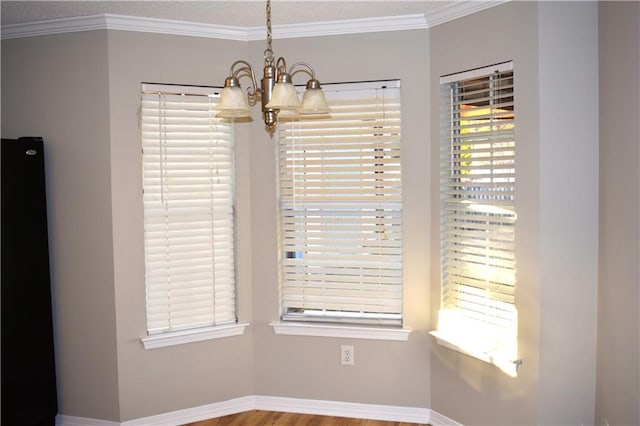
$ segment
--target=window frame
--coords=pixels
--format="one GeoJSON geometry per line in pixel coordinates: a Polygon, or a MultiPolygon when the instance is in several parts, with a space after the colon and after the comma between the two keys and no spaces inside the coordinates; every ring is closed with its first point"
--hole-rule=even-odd
{"type": "Polygon", "coordinates": [[[149,349],[243,334],[248,324],[237,322],[236,269],[235,155],[233,122],[214,117],[218,113],[214,110],[220,89],[213,87],[142,83],[140,115],[143,178],[142,182],[144,223],[146,316],[147,333],[141,340],[145,349],[149,349]],[[157,107],[153,105],[153,96],[158,96],[157,107]],[[165,225],[156,225],[157,220],[164,220],[165,225]],[[189,162],[188,168],[180,165],[189,162]],[[202,308],[203,303],[212,305],[202,308]]]}
{"type": "MultiPolygon", "coordinates": [[[[282,288],[287,279],[283,275],[283,270],[286,274],[287,266],[283,264],[289,259],[298,259],[298,251],[293,251],[297,256],[288,256],[287,254],[284,232],[285,210],[287,210],[287,203],[291,204],[291,197],[283,202],[283,177],[287,172],[283,170],[283,158],[278,154],[279,185],[278,200],[278,223],[279,235],[278,239],[280,299],[280,320],[271,324],[277,334],[316,335],[342,335],[352,336],[356,334],[364,335],[363,330],[374,330],[370,335],[379,337],[362,337],[366,338],[381,338],[380,330],[396,329],[400,331],[396,336],[385,335],[382,339],[405,340],[409,331],[401,328],[403,319],[402,314],[402,243],[400,239],[399,285],[399,314],[395,320],[379,315],[354,314],[351,318],[342,311],[337,314],[331,313],[327,314],[330,308],[318,314],[310,312],[304,308],[299,308],[305,312],[301,314],[295,313],[296,308],[291,309],[286,298],[288,289],[282,288]]],[[[377,133],[381,135],[380,139],[389,132],[397,132],[397,153],[398,174],[401,175],[399,154],[401,142],[400,125],[400,80],[395,80],[354,83],[323,84],[323,87],[331,107],[334,98],[338,102],[348,102],[349,96],[355,97],[354,93],[365,93],[369,96],[377,91],[391,91],[397,109],[389,113],[397,114],[397,129],[392,129],[392,124],[384,124],[384,120],[365,126],[371,129],[378,129],[377,133]],[[383,132],[379,131],[380,126],[389,126],[383,132]]],[[[286,131],[292,131],[303,122],[302,127],[308,126],[314,131],[322,132],[326,129],[331,130],[331,126],[339,127],[340,123],[332,125],[332,120],[340,120],[340,107],[333,107],[334,116],[328,120],[318,119],[303,119],[292,123],[288,122],[280,122],[278,128],[278,153],[282,154],[283,144],[283,139],[287,138],[286,131]]],[[[400,237],[402,220],[401,179],[397,183],[399,192],[396,211],[398,224],[400,237]]],[[[344,161],[340,155],[330,151],[336,155],[334,162],[344,161]]],[[[341,220],[336,216],[323,220],[328,221],[336,221],[341,220]]],[[[314,280],[311,274],[306,275],[302,274],[305,279],[314,280]]],[[[301,183],[300,188],[304,191],[306,183],[301,183]]],[[[331,284],[327,284],[329,292],[333,291],[331,284]]],[[[327,201],[336,194],[331,193],[327,197],[327,201]]],[[[368,130],[368,134],[375,134],[376,131],[368,130]]],[[[351,185],[342,182],[335,185],[351,185]]],[[[342,201],[334,201],[335,206],[342,201]]],[[[384,100],[379,104],[384,107],[384,100]]],[[[285,187],[284,192],[291,189],[285,187]]],[[[325,175],[319,179],[326,179],[325,175]]],[[[377,162],[383,163],[385,159],[377,162]]],[[[334,130],[339,135],[339,130],[334,130]]],[[[328,230],[325,235],[330,235],[328,230]]],[[[305,157],[302,153],[299,157],[305,157]]],[[[322,187],[323,191],[328,187],[322,187]]],[[[303,302],[292,302],[302,304],[303,302]]],[[[309,268],[315,267],[312,264],[309,268]]],[[[384,116],[384,111],[380,116],[384,116]]],[[[303,284],[293,284],[299,286],[303,284]]],[[[350,188],[354,191],[358,190],[350,188]]]]}
{"type": "Polygon", "coordinates": [[[516,376],[521,361],[517,354],[517,310],[515,302],[516,270],[515,250],[517,213],[515,200],[516,179],[515,94],[513,61],[493,65],[441,77],[440,153],[441,273],[441,306],[438,317],[438,329],[431,332],[440,344],[495,365],[509,375],[516,376]]]}

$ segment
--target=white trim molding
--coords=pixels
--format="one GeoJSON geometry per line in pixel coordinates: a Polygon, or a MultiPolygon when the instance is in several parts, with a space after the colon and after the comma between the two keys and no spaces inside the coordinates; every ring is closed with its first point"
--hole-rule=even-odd
{"type": "MultiPolygon", "coordinates": [[[[377,17],[358,19],[297,24],[282,25],[273,27],[273,37],[279,39],[353,34],[379,32],[411,30],[428,28],[427,20],[423,14],[415,14],[411,15],[407,15],[384,17],[377,17]]],[[[266,37],[266,31],[264,27],[248,28],[248,40],[264,40],[266,37]]]]}
{"type": "MultiPolygon", "coordinates": [[[[242,41],[264,40],[266,36],[266,29],[262,27],[242,27],[143,17],[108,14],[72,17],[16,24],[3,25],[0,30],[0,39],[8,39],[98,30],[116,30],[209,38],[242,41]]],[[[469,1],[444,2],[427,14],[416,14],[333,21],[273,26],[273,37],[282,39],[378,32],[426,29],[501,4],[511,0],[480,0],[469,1]]]]}
{"type": "Polygon", "coordinates": [[[426,408],[393,406],[332,401],[263,396],[255,396],[255,409],[272,411],[329,416],[400,422],[429,423],[431,410],[426,408]]]}
{"type": "Polygon", "coordinates": [[[211,404],[122,422],[118,422],[62,415],[58,415],[56,419],[56,426],[146,426],[150,425],[165,426],[176,426],[218,417],[254,410],[277,411],[294,413],[389,421],[397,422],[427,423],[433,426],[463,426],[453,420],[428,408],[395,406],[292,398],[255,395],[251,395],[211,404]]]}
{"type": "Polygon", "coordinates": [[[2,39],[7,39],[28,37],[86,31],[107,29],[107,19],[108,15],[93,15],[87,16],[55,19],[43,21],[27,22],[29,23],[3,25],[0,29],[0,35],[2,39]]]}
{"type": "Polygon", "coordinates": [[[146,336],[141,338],[141,342],[146,350],[200,341],[236,336],[244,334],[245,329],[249,326],[249,323],[236,323],[232,324],[210,327],[158,334],[146,336]]]}
{"type": "Polygon", "coordinates": [[[312,323],[294,322],[276,321],[268,324],[274,328],[275,334],[286,335],[349,338],[379,340],[408,341],[408,337],[412,330],[403,328],[392,327],[359,326],[342,324],[312,323]]]}
{"type": "Polygon", "coordinates": [[[430,413],[429,424],[433,426],[463,426],[463,425],[450,418],[439,413],[431,409],[430,413]]]}
{"type": "Polygon", "coordinates": [[[249,411],[255,409],[255,396],[247,396],[225,401],[218,403],[214,403],[201,406],[137,419],[123,422],[120,426],[147,426],[151,425],[162,426],[177,426],[213,418],[249,411]]]}
{"type": "Polygon", "coordinates": [[[477,1],[463,1],[443,2],[440,7],[433,10],[427,17],[428,24],[429,28],[482,11],[489,8],[511,1],[511,0],[481,0],[477,1]]]}
{"type": "Polygon", "coordinates": [[[7,39],[78,32],[97,30],[115,30],[188,36],[231,40],[248,41],[247,28],[163,19],[108,14],[74,17],[7,25],[1,27],[1,39],[7,39]]]}
{"type": "Polygon", "coordinates": [[[106,15],[107,19],[107,27],[104,29],[165,34],[210,38],[244,41],[248,41],[246,28],[234,26],[208,24],[192,22],[152,18],[146,18],[130,16],[114,15],[106,15]]]}
{"type": "Polygon", "coordinates": [[[112,421],[102,420],[90,418],[81,417],[64,415],[57,415],[55,422],[56,426],[121,426],[121,423],[112,421]]]}
{"type": "MultiPolygon", "coordinates": [[[[219,39],[241,41],[263,40],[266,36],[266,29],[262,27],[240,27],[141,17],[108,14],[65,18],[2,26],[1,33],[2,39],[6,39],[98,30],[117,30],[219,39]]],[[[372,18],[273,26],[273,39],[294,38],[402,30],[427,28],[427,22],[424,15],[406,15],[392,17],[372,18]]]]}

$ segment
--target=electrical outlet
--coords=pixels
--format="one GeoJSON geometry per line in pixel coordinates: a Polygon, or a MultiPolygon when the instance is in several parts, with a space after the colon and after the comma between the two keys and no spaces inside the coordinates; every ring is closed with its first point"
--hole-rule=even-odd
{"type": "Polygon", "coordinates": [[[354,365],[354,347],[350,345],[341,345],[341,364],[344,365],[350,365],[350,366],[354,365]]]}

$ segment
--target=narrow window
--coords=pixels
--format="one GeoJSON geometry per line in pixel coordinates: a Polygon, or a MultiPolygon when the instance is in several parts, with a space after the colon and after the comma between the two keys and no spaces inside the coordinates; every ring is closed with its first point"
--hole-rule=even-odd
{"type": "Polygon", "coordinates": [[[234,141],[232,124],[215,117],[214,107],[219,97],[212,88],[188,87],[144,84],[142,88],[141,118],[143,163],[145,269],[148,335],[198,329],[236,322],[235,305],[235,270],[234,247],[235,238],[234,195],[234,141]]]}
{"type": "Polygon", "coordinates": [[[514,80],[512,62],[441,78],[441,253],[442,295],[437,336],[463,351],[497,365],[511,374],[515,374],[517,364],[517,314],[514,297],[516,281],[515,236],[516,213],[515,208],[516,160],[514,89],[514,80]]]}
{"type": "Polygon", "coordinates": [[[400,99],[400,81],[323,85],[331,111],[329,118],[281,122],[278,129],[279,177],[279,231],[281,304],[283,320],[313,321],[402,325],[402,213],[400,99]]]}

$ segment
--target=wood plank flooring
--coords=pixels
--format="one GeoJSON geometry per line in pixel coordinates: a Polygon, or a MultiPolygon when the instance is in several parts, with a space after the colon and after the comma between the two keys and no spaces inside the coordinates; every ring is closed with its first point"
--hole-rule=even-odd
{"type": "Polygon", "coordinates": [[[360,419],[313,415],[253,410],[237,414],[202,421],[189,424],[184,426],[271,426],[275,425],[282,426],[429,426],[425,424],[360,419]]]}

